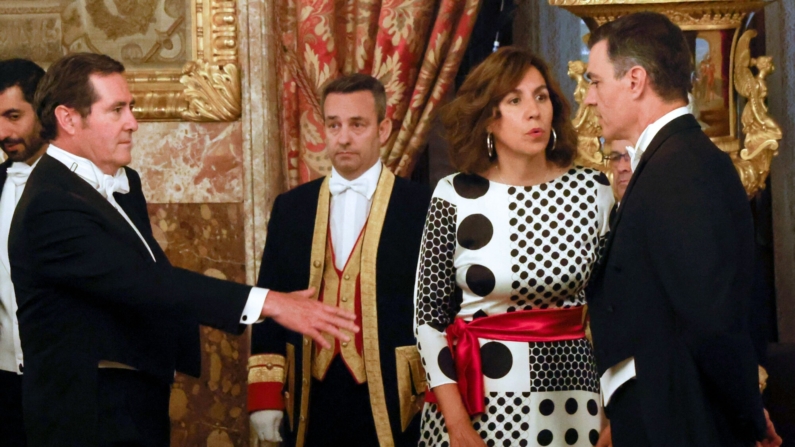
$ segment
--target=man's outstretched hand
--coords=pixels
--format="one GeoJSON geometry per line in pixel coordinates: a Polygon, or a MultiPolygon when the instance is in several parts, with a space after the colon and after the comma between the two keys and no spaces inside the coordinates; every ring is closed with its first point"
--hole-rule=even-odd
{"type": "Polygon", "coordinates": [[[345,342],[350,341],[350,337],[341,331],[345,330],[356,334],[360,329],[354,324],[355,314],[338,308],[326,305],[312,299],[315,292],[314,288],[288,293],[277,292],[273,290],[269,291],[262,310],[261,317],[270,317],[285,328],[310,336],[319,345],[324,348],[332,348],[329,343],[321,334],[326,333],[345,342]]]}
{"type": "Polygon", "coordinates": [[[783,443],[783,439],[778,435],[772,422],[768,412],[765,408],[764,412],[766,420],[767,426],[767,436],[765,440],[757,442],[756,445],[758,447],[780,447],[783,443]]]}

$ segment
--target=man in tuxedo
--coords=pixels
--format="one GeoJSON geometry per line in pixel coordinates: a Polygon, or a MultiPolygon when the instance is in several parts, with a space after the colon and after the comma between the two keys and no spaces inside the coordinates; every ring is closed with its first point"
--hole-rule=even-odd
{"type": "Polygon", "coordinates": [[[22,409],[22,386],[23,360],[16,313],[17,303],[11,278],[8,250],[8,235],[14,210],[33,166],[47,147],[39,136],[40,126],[32,104],[38,82],[44,74],[44,70],[33,62],[23,59],[0,60],[0,147],[8,159],[0,165],[0,265],[0,345],[0,438],[10,445],[25,447],[26,443],[23,426],[22,409]]]}
{"type": "Polygon", "coordinates": [[[612,175],[612,182],[611,184],[615,198],[615,202],[609,216],[609,223],[612,228],[618,208],[623,197],[632,175],[630,163],[631,158],[628,149],[632,149],[630,142],[625,140],[615,140],[608,143],[609,151],[606,155],[607,162],[612,175]]]}
{"type": "Polygon", "coordinates": [[[606,140],[626,139],[636,147],[631,162],[633,173],[611,229],[605,255],[591,280],[589,300],[593,339],[603,395],[615,447],[671,446],[716,447],[751,446],[759,439],[776,446],[780,441],[765,420],[757,378],[757,363],[745,321],[753,271],[753,225],[746,195],[730,158],[711,142],[687,108],[687,95],[691,88],[692,57],[682,31],[661,13],[638,13],[624,16],[595,30],[590,36],[589,89],[585,102],[595,107],[606,140]]]}
{"type": "Polygon", "coordinates": [[[284,441],[285,446],[417,446],[420,420],[413,415],[422,407],[418,394],[425,390],[414,385],[424,379],[413,335],[413,289],[422,231],[431,195],[428,189],[395,176],[380,162],[380,147],[388,140],[393,124],[385,117],[386,97],[383,85],[370,75],[354,74],[332,80],[322,91],[326,148],[332,164],[331,175],[294,188],[276,199],[268,227],[268,236],[262,260],[264,265],[279,265],[279,269],[261,269],[258,286],[283,290],[318,289],[317,300],[355,312],[362,331],[349,343],[337,343],[330,349],[314,345],[304,336],[267,322],[254,328],[252,335],[252,356],[249,360],[249,409],[252,423],[261,440],[284,441]]]}
{"type": "Polygon", "coordinates": [[[23,383],[24,422],[30,446],[168,446],[170,435],[168,412],[170,388],[176,370],[195,376],[200,374],[199,323],[239,334],[246,325],[269,316],[282,325],[310,334],[320,343],[328,343],[318,331],[325,331],[348,340],[340,329],[356,331],[352,314],[307,299],[313,291],[285,294],[219,280],[171,266],[152,235],[139,175],[129,167],[133,133],[138,127],[132,112],[133,101],[120,63],[104,55],[76,53],[56,61],[40,82],[34,100],[43,139],[51,142],[28,179],[12,220],[9,238],[11,273],[17,297],[20,335],[26,362],[23,383]]]}
{"type": "Polygon", "coordinates": [[[632,175],[632,171],[630,162],[631,158],[628,148],[633,150],[630,142],[626,140],[614,140],[609,143],[610,151],[606,156],[612,176],[612,186],[617,204],[622,200],[627,188],[632,175]]]}

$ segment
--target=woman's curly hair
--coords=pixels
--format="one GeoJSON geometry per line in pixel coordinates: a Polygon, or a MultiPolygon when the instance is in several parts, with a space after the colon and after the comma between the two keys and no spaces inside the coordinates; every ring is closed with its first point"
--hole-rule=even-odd
{"type": "Polygon", "coordinates": [[[536,68],[541,74],[546,82],[553,108],[552,126],[557,136],[557,141],[554,146],[552,140],[546,149],[546,159],[563,168],[571,165],[575,157],[577,148],[577,136],[570,119],[570,107],[557,82],[551,75],[547,65],[542,59],[527,50],[510,46],[501,48],[489,56],[469,73],[453,100],[441,110],[441,117],[449,144],[452,164],[458,171],[466,173],[482,173],[495,161],[496,156],[489,158],[486,141],[488,126],[496,119],[500,118],[498,106],[501,100],[516,88],[530,68],[536,68]]]}

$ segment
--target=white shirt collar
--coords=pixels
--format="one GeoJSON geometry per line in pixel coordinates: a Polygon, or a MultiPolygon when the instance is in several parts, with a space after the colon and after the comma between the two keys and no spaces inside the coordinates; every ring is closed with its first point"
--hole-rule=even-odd
{"type": "MultiPolygon", "coordinates": [[[[360,179],[366,180],[367,186],[367,191],[365,197],[370,201],[377,187],[382,169],[382,163],[379,161],[357,178],[349,181],[353,182],[360,179]]],[[[340,177],[341,180],[348,181],[341,176],[332,165],[332,169],[331,178],[340,177]]]]}
{"type": "Polygon", "coordinates": [[[690,113],[687,105],[673,110],[664,115],[646,127],[640,136],[635,146],[635,154],[631,161],[631,169],[634,172],[643,154],[659,131],[666,125],[675,119],[690,113]]]}
{"type": "MultiPolygon", "coordinates": [[[[101,170],[90,160],[76,155],[59,148],[51,143],[45,153],[54,158],[63,164],[69,169],[87,182],[96,190],[100,190],[105,183],[106,177],[113,177],[106,174],[101,170]]],[[[126,171],[122,167],[115,174],[116,177],[122,177],[126,178],[126,171]]]]}

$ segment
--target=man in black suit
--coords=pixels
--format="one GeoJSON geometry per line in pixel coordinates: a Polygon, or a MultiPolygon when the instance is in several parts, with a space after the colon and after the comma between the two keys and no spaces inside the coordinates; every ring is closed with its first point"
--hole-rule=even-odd
{"type": "Polygon", "coordinates": [[[104,55],[81,53],[69,55],[54,63],[41,81],[34,100],[42,128],[41,137],[51,143],[30,176],[13,217],[9,239],[11,271],[19,306],[20,335],[25,356],[23,403],[26,432],[30,446],[168,446],[170,435],[168,412],[170,388],[176,370],[198,377],[200,370],[199,323],[234,333],[241,333],[246,325],[268,316],[290,328],[310,334],[322,343],[328,343],[318,331],[322,330],[347,339],[339,330],[356,330],[352,315],[307,299],[313,291],[285,294],[214,279],[172,266],[153,237],[138,173],[129,168],[132,134],[138,127],[132,112],[133,101],[120,63],[104,55]]]}
{"type": "Polygon", "coordinates": [[[17,304],[11,277],[8,253],[8,235],[15,206],[33,166],[47,148],[39,136],[40,126],[32,104],[37,85],[45,71],[33,62],[22,59],[0,60],[0,148],[8,157],[0,166],[0,438],[10,445],[25,447],[26,443],[23,426],[22,409],[22,385],[23,359],[16,314],[17,304]]]}
{"type": "Polygon", "coordinates": [[[394,176],[380,161],[380,146],[387,141],[392,130],[391,120],[385,118],[386,98],[383,85],[370,75],[354,74],[335,79],[322,90],[326,146],[333,169],[331,175],[300,186],[278,197],[273,207],[262,263],[279,266],[278,270],[261,269],[258,286],[290,290],[317,288],[319,301],[354,311],[363,331],[350,343],[336,343],[332,349],[321,349],[304,336],[267,322],[253,329],[248,396],[252,422],[261,439],[284,442],[289,447],[345,446],[358,447],[416,446],[419,438],[419,418],[413,417],[421,407],[423,373],[413,334],[413,288],[423,227],[431,195],[427,188],[394,176]]]}
{"type": "Polygon", "coordinates": [[[757,378],[757,363],[746,325],[746,315],[753,271],[753,226],[745,192],[729,156],[718,149],[702,131],[696,119],[687,110],[687,94],[691,88],[692,58],[682,31],[662,14],[637,12],[601,26],[591,34],[588,74],[591,84],[585,103],[595,106],[606,140],[624,139],[634,143],[633,173],[613,224],[605,255],[591,281],[589,304],[595,352],[615,447],[672,446],[714,447],[752,446],[759,439],[776,446],[780,441],[765,420],[757,378]]]}

